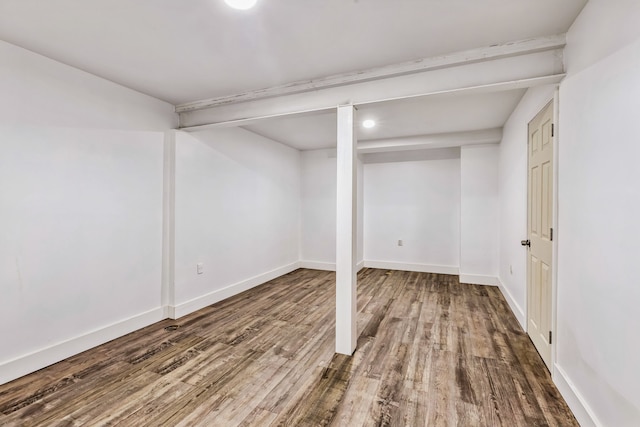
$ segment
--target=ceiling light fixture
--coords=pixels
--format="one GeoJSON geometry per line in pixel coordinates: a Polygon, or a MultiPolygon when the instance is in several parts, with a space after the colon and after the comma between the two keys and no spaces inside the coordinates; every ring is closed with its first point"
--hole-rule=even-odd
{"type": "Polygon", "coordinates": [[[257,2],[257,0],[225,0],[225,3],[229,6],[235,9],[242,10],[247,10],[253,7],[254,7],[257,2]]]}
{"type": "Polygon", "coordinates": [[[376,123],[375,121],[371,119],[367,119],[362,122],[362,126],[365,128],[369,129],[375,127],[376,123]]]}

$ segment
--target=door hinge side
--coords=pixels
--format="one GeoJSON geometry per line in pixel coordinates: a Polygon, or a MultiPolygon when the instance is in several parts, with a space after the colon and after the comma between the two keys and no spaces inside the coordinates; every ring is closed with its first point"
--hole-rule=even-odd
{"type": "Polygon", "coordinates": [[[550,228],[550,241],[553,241],[553,235],[554,237],[553,229],[554,228],[550,228]]]}
{"type": "Polygon", "coordinates": [[[551,136],[554,137],[555,131],[554,127],[555,129],[555,127],[553,123],[552,122],[551,129],[551,136]]]}
{"type": "Polygon", "coordinates": [[[548,339],[549,344],[552,344],[552,333],[553,332],[549,331],[549,341],[548,339]]]}

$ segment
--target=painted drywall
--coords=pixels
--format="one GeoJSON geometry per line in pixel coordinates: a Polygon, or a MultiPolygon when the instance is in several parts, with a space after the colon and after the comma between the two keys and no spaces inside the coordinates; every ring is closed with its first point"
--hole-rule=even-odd
{"type": "MultiPolygon", "coordinates": [[[[635,183],[640,182],[636,159],[640,156],[637,114],[640,108],[640,29],[637,25],[640,14],[639,2],[624,0],[615,1],[591,0],[568,32],[565,58],[568,77],[561,83],[559,97],[558,152],[557,296],[556,351],[553,369],[554,380],[582,425],[633,426],[640,424],[640,371],[635,366],[640,354],[640,344],[636,338],[640,317],[636,303],[640,298],[635,271],[640,252],[632,237],[640,234],[637,219],[640,214],[640,191],[635,183]]],[[[523,324],[526,288],[526,255],[517,246],[526,233],[526,124],[552,97],[553,88],[530,89],[505,126],[500,152],[500,276],[506,296],[523,324]]]]}
{"type": "MultiPolygon", "coordinates": [[[[179,132],[176,137],[175,220],[175,299],[180,315],[209,304],[220,295],[229,296],[246,285],[248,280],[273,272],[281,272],[297,264],[300,227],[300,152],[241,128],[229,128],[189,134],[179,132]],[[202,263],[203,273],[198,275],[196,265],[202,263]]],[[[259,284],[260,280],[256,279],[251,284],[259,284]]]]}
{"type": "Polygon", "coordinates": [[[589,66],[601,61],[609,55],[636,41],[638,37],[638,18],[640,14],[640,3],[636,0],[590,0],[573,24],[567,35],[568,44],[564,52],[566,70],[569,76],[573,76],[589,66]]]}
{"type": "Polygon", "coordinates": [[[498,273],[503,292],[514,313],[523,327],[525,327],[526,292],[526,250],[519,242],[527,237],[527,134],[528,124],[539,111],[552,99],[556,88],[552,86],[544,86],[529,89],[506,123],[503,130],[503,138],[500,144],[499,153],[499,262],[498,273]]]}
{"type": "MultiPolygon", "coordinates": [[[[336,172],[336,149],[323,149],[319,150],[301,151],[301,225],[300,258],[303,267],[335,270],[336,254],[336,195],[337,191],[336,172]]],[[[364,165],[361,158],[357,158],[357,169],[358,202],[357,211],[357,251],[356,258],[358,265],[362,266],[364,258],[364,165]]]]}
{"type": "Polygon", "coordinates": [[[498,256],[498,235],[499,217],[498,162],[499,147],[495,144],[487,146],[471,146],[461,147],[460,159],[461,169],[460,230],[460,273],[462,281],[484,284],[497,284],[498,256]]]}
{"type": "Polygon", "coordinates": [[[0,105],[0,220],[5,225],[0,236],[0,332],[4,341],[0,349],[0,384],[147,325],[161,318],[159,283],[161,275],[163,133],[149,130],[165,130],[175,125],[176,117],[170,105],[7,43],[0,41],[0,91],[3,101],[0,105]]]}
{"type": "Polygon", "coordinates": [[[587,414],[596,425],[625,427],[640,425],[640,343],[638,339],[640,288],[638,284],[637,266],[640,254],[637,238],[640,234],[640,169],[637,165],[640,157],[640,128],[638,122],[640,107],[640,4],[636,1],[615,1],[591,0],[569,32],[566,58],[569,74],[560,87],[560,103],[558,265],[556,375],[569,384],[587,411],[575,410],[584,425],[589,425],[587,414]]]}
{"type": "Polygon", "coordinates": [[[300,258],[307,266],[335,270],[336,254],[336,154],[335,149],[301,151],[301,223],[300,258]]]}
{"type": "Polygon", "coordinates": [[[447,150],[433,150],[435,155],[431,160],[413,161],[399,161],[383,162],[382,158],[376,157],[376,163],[364,163],[364,251],[365,265],[369,262],[384,261],[406,266],[425,267],[430,270],[443,268],[457,271],[459,265],[460,241],[460,161],[458,148],[447,150]],[[404,246],[398,246],[398,240],[402,240],[404,246]],[[443,151],[449,155],[443,156],[443,151]]]}
{"type": "Polygon", "coordinates": [[[13,125],[67,127],[131,130],[164,130],[176,127],[179,121],[172,105],[69,66],[0,40],[0,56],[2,63],[0,70],[0,92],[3,100],[0,104],[0,115],[2,123],[9,123],[13,125]]]}
{"type": "MultiPolygon", "coordinates": [[[[460,203],[464,203],[467,214],[460,222],[465,226],[466,233],[459,232],[461,245],[468,246],[460,252],[466,256],[466,269],[462,272],[466,281],[487,284],[497,284],[498,183],[497,178],[498,146],[462,147],[465,152],[464,163],[456,163],[456,169],[461,175],[457,178],[465,192],[460,194],[460,203]]],[[[335,177],[336,167],[335,150],[302,151],[302,207],[301,259],[305,267],[335,269],[335,177]]],[[[358,262],[364,262],[364,241],[370,237],[364,233],[364,214],[370,210],[365,194],[373,194],[363,189],[368,185],[364,172],[373,164],[395,164],[394,168],[403,169],[407,163],[411,169],[415,162],[406,162],[411,159],[421,159],[425,161],[458,159],[458,149],[430,150],[419,153],[410,153],[406,156],[390,153],[379,155],[365,155],[365,164],[360,158],[358,162],[359,203],[358,262]]],[[[412,256],[395,258],[399,255],[390,251],[385,259],[366,259],[370,266],[423,269],[427,272],[443,266],[430,264],[425,259],[406,261],[412,256]]],[[[454,274],[458,272],[458,264],[455,260],[455,264],[447,265],[445,270],[454,274]]],[[[400,185],[403,180],[402,173],[398,179],[390,173],[387,179],[400,185]]],[[[423,233],[417,220],[415,233],[423,233]]],[[[406,234],[410,236],[414,232],[407,229],[406,234]]],[[[393,242],[397,247],[397,239],[393,242]]]]}
{"type": "MultiPolygon", "coordinates": [[[[0,126],[2,153],[0,160],[0,220],[5,226],[0,236],[0,281],[3,295],[0,299],[0,333],[4,339],[0,351],[0,382],[25,374],[20,366],[3,364],[137,316],[160,307],[159,281],[161,272],[162,214],[162,133],[154,132],[111,131],[58,128],[0,126]]],[[[39,366],[31,366],[32,371],[57,361],[44,355],[39,366]]],[[[72,346],[73,351],[62,352],[58,360],[97,344],[85,348],[72,346]]],[[[108,335],[104,340],[116,338],[108,335]]]]}

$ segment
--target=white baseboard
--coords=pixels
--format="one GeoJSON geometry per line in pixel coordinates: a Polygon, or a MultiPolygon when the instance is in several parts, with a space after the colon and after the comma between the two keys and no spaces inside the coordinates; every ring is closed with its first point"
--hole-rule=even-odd
{"type": "MultiPolygon", "coordinates": [[[[332,263],[312,261],[299,261],[299,268],[312,269],[316,270],[331,271],[336,271],[336,264],[332,263]]],[[[358,272],[364,268],[365,268],[364,261],[359,261],[356,266],[356,269],[358,272]]]]}
{"type": "Polygon", "coordinates": [[[524,310],[520,306],[515,300],[513,296],[509,291],[503,284],[501,280],[498,277],[498,286],[515,316],[522,328],[526,331],[526,322],[524,310]]]}
{"type": "Polygon", "coordinates": [[[70,339],[12,360],[0,363],[0,384],[3,384],[43,368],[127,334],[160,321],[164,319],[164,308],[159,308],[151,310],[107,326],[70,339]]]}
{"type": "Polygon", "coordinates": [[[163,306],[163,318],[166,319],[175,319],[175,307],[173,306],[163,306]]]}
{"type": "Polygon", "coordinates": [[[499,282],[498,278],[493,276],[477,275],[460,274],[459,279],[460,283],[471,284],[483,285],[494,286],[499,286],[499,282]]]}
{"type": "Polygon", "coordinates": [[[300,268],[300,262],[293,263],[267,272],[217,290],[177,305],[173,307],[173,319],[177,319],[191,313],[257,286],[300,268]]]}
{"type": "Polygon", "coordinates": [[[313,261],[299,261],[299,268],[328,271],[336,271],[336,264],[334,263],[323,262],[313,261]]]}
{"type": "Polygon", "coordinates": [[[555,363],[554,367],[553,380],[559,391],[569,406],[581,427],[602,427],[603,425],[598,419],[579,391],[578,391],[573,383],[568,377],[565,371],[555,363]]]}
{"type": "Polygon", "coordinates": [[[459,268],[454,266],[442,266],[436,265],[416,264],[393,262],[364,260],[364,266],[370,268],[396,270],[431,273],[458,275],[459,273],[459,268]]]}
{"type": "Polygon", "coordinates": [[[155,323],[167,318],[175,319],[264,283],[300,268],[300,263],[296,262],[288,265],[251,278],[176,306],[164,306],[129,318],[54,345],[14,359],[0,363],[0,384],[6,383],[107,342],[155,323]]]}

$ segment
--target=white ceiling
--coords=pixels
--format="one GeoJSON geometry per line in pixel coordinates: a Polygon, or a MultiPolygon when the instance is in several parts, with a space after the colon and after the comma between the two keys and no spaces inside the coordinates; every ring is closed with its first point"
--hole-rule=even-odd
{"type": "MultiPolygon", "coordinates": [[[[208,98],[232,95],[254,90],[388,65],[501,43],[565,32],[588,0],[258,0],[257,7],[249,11],[237,11],[226,6],[223,0],[0,0],[0,39],[6,41],[176,105],[208,98]]],[[[374,118],[378,124],[373,130],[359,129],[359,139],[363,141],[501,128],[523,95],[524,89],[489,93],[423,97],[359,106],[359,119],[374,118]]],[[[336,147],[336,113],[317,113],[266,120],[248,125],[246,129],[302,150],[336,147]]]]}
{"type": "Polygon", "coordinates": [[[222,0],[0,0],[0,39],[28,49],[174,104],[265,88],[300,80],[310,79],[537,36],[544,36],[565,32],[587,0],[260,0],[256,8],[247,12],[229,9],[222,0]]]}
{"type": "MultiPolygon", "coordinates": [[[[358,141],[365,141],[452,132],[459,132],[502,127],[520,100],[525,90],[521,89],[490,93],[453,96],[431,96],[360,106],[357,112],[359,122],[370,117],[377,122],[376,128],[368,129],[358,126],[358,141]]],[[[253,132],[301,150],[336,147],[336,112],[325,112],[318,114],[295,116],[266,120],[244,127],[253,132]]]]}

